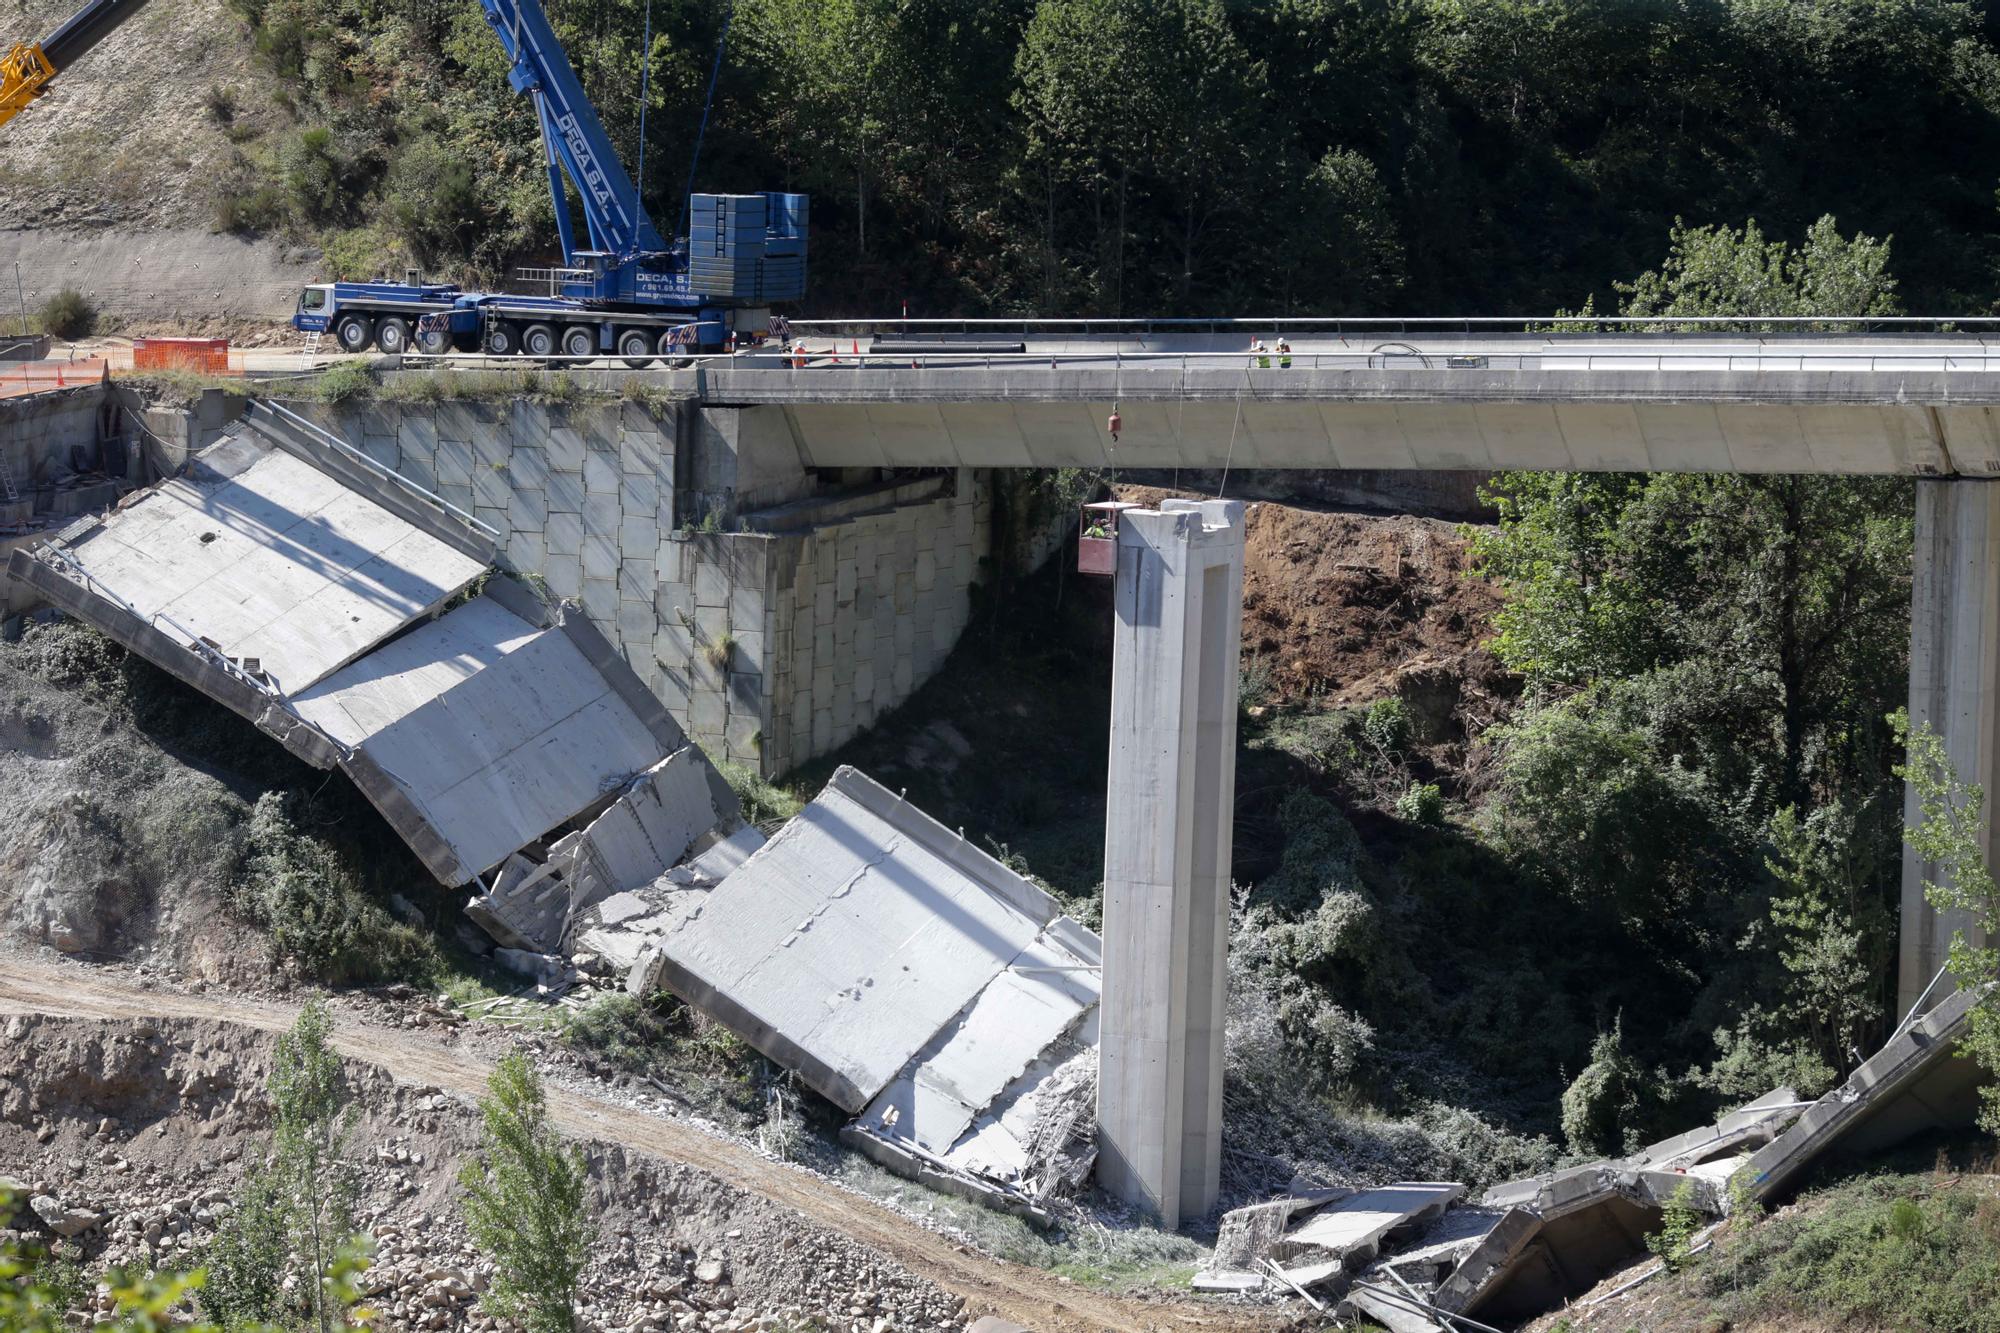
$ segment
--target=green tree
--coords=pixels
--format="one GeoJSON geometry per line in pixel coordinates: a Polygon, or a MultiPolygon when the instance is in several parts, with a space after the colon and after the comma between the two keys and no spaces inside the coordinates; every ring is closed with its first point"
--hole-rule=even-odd
{"type": "Polygon", "coordinates": [[[1608,1031],[1599,1034],[1592,1045],[1590,1062],[1564,1092],[1561,1101],[1562,1127],[1572,1153],[1606,1155],[1630,1151],[1636,1139],[1646,1080],[1644,1070],[1624,1048],[1621,1019],[1608,1031]]]}
{"type": "Polygon", "coordinates": [[[1270,137],[1259,130],[1268,108],[1264,70],[1239,40],[1221,0],[1041,0],[1023,35],[1015,63],[1015,105],[1023,117],[1030,162],[1039,175],[1045,250],[1045,297],[1056,295],[1058,196],[1079,185],[1086,191],[1091,209],[1096,301],[1113,312],[1124,309],[1133,213],[1143,201],[1156,236],[1146,288],[1158,296],[1169,290],[1184,308],[1192,299],[1197,269],[1218,220],[1249,205],[1266,175],[1270,137]]]}
{"type": "Polygon", "coordinates": [[[358,1182],[347,1152],[349,1094],[339,1056],[331,1046],[332,1019],[322,999],[308,999],[293,1027],[277,1040],[269,1086],[273,1107],[273,1140],[267,1170],[282,1201],[291,1253],[308,1276],[303,1285],[303,1303],[316,1333],[330,1333],[345,1325],[338,1279],[356,1236],[353,1214],[358,1182]]]}
{"type": "Polygon", "coordinates": [[[521,1322],[532,1333],[569,1333],[574,1327],[579,1277],[586,1262],[593,1229],[588,1217],[587,1174],[581,1152],[563,1141],[550,1122],[540,1077],[520,1051],[505,1055],[489,1079],[489,1095],[481,1100],[483,1130],[479,1154],[461,1172],[464,1217],[473,1239],[495,1264],[495,1276],[484,1303],[494,1314],[521,1322]]]}
{"type": "MultiPolygon", "coordinates": [[[[1906,712],[1899,710],[1891,719],[1899,738],[1907,742],[1906,762],[1896,771],[1907,779],[1919,802],[1918,820],[1906,830],[1907,841],[1924,861],[1938,868],[1936,877],[1923,882],[1927,901],[1954,927],[1946,968],[1961,987],[1981,987],[1986,992],[1971,1013],[1969,1030],[1961,1045],[1991,1076],[2000,1074],[2000,968],[2000,885],[1996,885],[1985,852],[1985,793],[1980,785],[1960,780],[1943,741],[1926,722],[1912,732],[1906,712]]],[[[2000,1082],[1990,1077],[1981,1088],[1980,1126],[1989,1133],[2000,1134],[2000,1082]]]]}
{"type": "Polygon", "coordinates": [[[234,1201],[234,1207],[220,1225],[206,1252],[207,1280],[197,1294],[203,1312],[227,1327],[278,1319],[285,1313],[283,1279],[291,1259],[287,1199],[278,1172],[265,1163],[253,1165],[234,1201]]]}
{"type": "MultiPolygon", "coordinates": [[[[1895,281],[1888,271],[1890,242],[1861,235],[1842,237],[1832,216],[1822,216],[1807,229],[1803,243],[1795,248],[1782,240],[1766,240],[1754,217],[1740,231],[1727,226],[1689,227],[1676,218],[1666,263],[1632,283],[1615,285],[1624,298],[1622,313],[1636,316],[1746,317],[1720,327],[1750,331],[1773,331],[1794,326],[1758,322],[1754,317],[1864,317],[1899,313],[1895,281]]],[[[1805,325],[1810,329],[1852,327],[1852,320],[1829,319],[1827,323],[1805,325]]]]}
{"type": "MultiPolygon", "coordinates": [[[[1897,892],[1898,790],[1884,715],[1905,689],[1913,495],[1904,479],[1743,475],[1507,474],[1492,487],[1500,526],[1474,539],[1478,558],[1507,588],[1495,650],[1529,682],[1529,707],[1493,736],[1503,759],[1490,824],[1524,867],[1556,880],[1576,902],[1611,906],[1657,957],[1697,986],[1697,1032],[1730,1029],[1736,1064],[1757,1052],[1795,1066],[1798,1051],[1843,1068],[1880,1028],[1897,892]],[[1762,1029],[1743,1031],[1740,1016],[1754,1008],[1762,1029]]],[[[1623,314],[1727,316],[1792,315],[1827,319],[1894,309],[1887,242],[1845,236],[1823,218],[1798,246],[1766,239],[1757,227],[1674,228],[1665,264],[1624,286],[1623,314]]]]}

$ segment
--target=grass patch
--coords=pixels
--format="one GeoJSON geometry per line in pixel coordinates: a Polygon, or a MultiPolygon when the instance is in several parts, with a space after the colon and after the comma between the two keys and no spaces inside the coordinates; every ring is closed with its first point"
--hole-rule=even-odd
{"type": "MultiPolygon", "coordinates": [[[[1800,1207],[1772,1217],[1732,1238],[1685,1280],[1684,1293],[1710,1305],[1710,1316],[1736,1324],[1769,1321],[1785,1326],[1849,1327],[1931,1333],[2000,1333],[2000,1182],[1989,1158],[1962,1152],[1963,1165],[1953,1166],[1943,1153],[1932,1170],[1888,1169],[1835,1184],[1802,1197],[1800,1207]]],[[[1892,1168],[1920,1155],[1920,1148],[1898,1154],[1892,1168]]]]}
{"type": "Polygon", "coordinates": [[[764,1109],[766,1085],[779,1077],[778,1071],[735,1035],[661,990],[641,1000],[626,994],[607,995],[567,1017],[560,1035],[567,1044],[609,1070],[658,1081],[699,1106],[725,1108],[746,1119],[764,1109]]]}
{"type": "Polygon", "coordinates": [[[745,822],[765,828],[788,820],[799,812],[808,798],[762,777],[746,765],[722,761],[717,767],[736,794],[741,804],[745,822]]]}

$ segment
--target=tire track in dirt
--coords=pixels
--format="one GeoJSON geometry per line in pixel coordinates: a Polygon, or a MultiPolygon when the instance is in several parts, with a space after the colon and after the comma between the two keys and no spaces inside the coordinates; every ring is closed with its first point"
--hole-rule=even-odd
{"type": "MultiPolygon", "coordinates": [[[[1043,1271],[970,1251],[880,1206],[803,1170],[772,1162],[735,1143],[606,1100],[551,1086],[549,1102],[558,1125],[572,1135],[614,1142],[647,1154],[700,1168],[737,1187],[792,1208],[820,1225],[863,1243],[965,1300],[972,1311],[999,1315],[1038,1333],[1266,1333],[1291,1325],[1283,1312],[1128,1299],[1061,1282],[1043,1271]]],[[[285,1031],[297,1016],[297,1005],[214,991],[195,995],[148,987],[126,973],[0,954],[0,1014],[29,1013],[92,1019],[194,1018],[231,1022],[268,1031],[285,1031]]],[[[483,1093],[492,1062],[429,1031],[385,1027],[340,1014],[334,1043],[346,1057],[380,1066],[400,1081],[473,1097],[483,1093]]]]}

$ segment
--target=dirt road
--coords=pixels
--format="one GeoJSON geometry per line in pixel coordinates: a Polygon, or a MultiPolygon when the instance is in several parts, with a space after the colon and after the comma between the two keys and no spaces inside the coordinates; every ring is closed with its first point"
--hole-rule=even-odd
{"type": "MultiPolygon", "coordinates": [[[[997,1314],[1038,1333],[1268,1332],[1291,1325],[1279,1312],[1125,1299],[1062,1282],[1049,1273],[974,1253],[824,1179],[760,1157],[746,1148],[662,1118],[593,1097],[551,1088],[551,1105],[562,1128],[577,1136],[616,1142],[635,1150],[701,1168],[726,1181],[794,1209],[819,1224],[869,1246],[964,1299],[975,1312],[997,1314]]],[[[115,1020],[179,1017],[224,1020],[274,1032],[288,1028],[296,1015],[296,1006],[214,991],[193,995],[149,987],[124,971],[0,954],[0,1014],[28,1013],[115,1020]]],[[[400,1081],[472,1096],[483,1092],[491,1063],[443,1035],[373,1024],[342,1014],[335,1041],[345,1056],[379,1065],[400,1081]]]]}

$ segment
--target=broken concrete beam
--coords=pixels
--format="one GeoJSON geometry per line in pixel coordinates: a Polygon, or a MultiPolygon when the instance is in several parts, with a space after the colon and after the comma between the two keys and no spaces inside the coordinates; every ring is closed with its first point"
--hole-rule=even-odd
{"type": "Polygon", "coordinates": [[[1775,1196],[1824,1153],[1835,1147],[1858,1153],[1884,1148],[1929,1130],[1973,1124],[1985,1073],[1956,1047],[1970,1025],[1971,1013],[1989,988],[1983,987],[1954,992],[1854,1071],[1843,1084],[1814,1103],[1784,1133],[1753,1155],[1746,1165],[1750,1191],[1760,1202],[1775,1196]]]}
{"type": "Polygon", "coordinates": [[[1463,1312],[1471,1307],[1493,1279],[1507,1268],[1541,1229],[1542,1219],[1527,1209],[1511,1208],[1502,1215],[1492,1228],[1459,1262],[1456,1268],[1437,1288],[1433,1302],[1441,1309],[1452,1312],[1463,1312]]]}
{"type": "Polygon", "coordinates": [[[1586,1204],[1574,1206],[1555,1219],[1535,1218],[1533,1232],[1507,1261],[1470,1292],[1465,1291],[1456,1272],[1439,1291],[1440,1308],[1455,1308],[1459,1313],[1474,1314],[1491,1323],[1529,1318],[1589,1289],[1642,1251],[1645,1237],[1658,1225],[1661,1209],[1638,1202],[1609,1183],[1586,1204]]]}
{"type": "Polygon", "coordinates": [[[1337,1200],[1289,1232],[1273,1247],[1273,1257],[1282,1261],[1317,1251],[1315,1258],[1331,1257],[1347,1262],[1372,1258],[1389,1233],[1437,1217],[1465,1193],[1463,1184],[1448,1182],[1402,1182],[1337,1200]]]}
{"type": "Polygon", "coordinates": [[[1767,1142],[1804,1109],[1796,1090],[1781,1086],[1714,1122],[1651,1145],[1622,1159],[1624,1164],[1636,1168],[1680,1169],[1737,1149],[1741,1144],[1767,1142]]]}
{"type": "Polygon", "coordinates": [[[1300,1193],[1231,1210],[1222,1217],[1215,1247],[1208,1263],[1196,1276],[1194,1285],[1201,1290],[1255,1290],[1263,1285],[1264,1277],[1253,1269],[1256,1263],[1271,1256],[1275,1245],[1282,1239],[1286,1228],[1297,1214],[1354,1194],[1351,1190],[1335,1189],[1300,1193]]]}
{"type": "Polygon", "coordinates": [[[1214,1256],[1219,1267],[1241,1268],[1269,1255],[1273,1244],[1280,1240],[1295,1215],[1353,1195],[1353,1190],[1332,1191],[1329,1197],[1289,1196],[1232,1210],[1222,1218],[1214,1256]]]}

